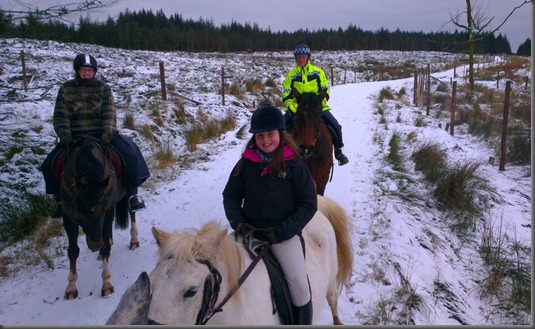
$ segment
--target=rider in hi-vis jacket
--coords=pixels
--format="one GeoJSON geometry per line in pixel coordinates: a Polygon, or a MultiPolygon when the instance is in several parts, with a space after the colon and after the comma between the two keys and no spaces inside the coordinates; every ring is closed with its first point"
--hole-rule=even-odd
{"type": "Polygon", "coordinates": [[[343,142],[341,126],[332,114],[327,103],[330,93],[327,77],[322,69],[310,63],[311,51],[307,44],[299,44],[293,52],[296,62],[296,66],[287,74],[283,84],[283,100],[286,112],[284,116],[287,124],[291,121],[291,117],[296,113],[298,105],[292,90],[295,89],[301,94],[308,93],[314,93],[319,94],[323,91],[326,95],[322,102],[323,112],[322,116],[326,125],[329,126],[332,133],[335,156],[341,166],[349,162],[348,158],[342,153],[343,142]]]}

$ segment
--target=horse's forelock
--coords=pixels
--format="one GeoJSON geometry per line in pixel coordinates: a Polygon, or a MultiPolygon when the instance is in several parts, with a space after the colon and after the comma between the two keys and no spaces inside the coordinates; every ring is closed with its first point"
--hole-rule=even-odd
{"type": "Polygon", "coordinates": [[[185,261],[191,261],[196,259],[201,260],[213,261],[214,256],[218,253],[219,246],[222,235],[226,235],[226,231],[214,223],[208,223],[196,231],[194,230],[186,230],[182,232],[178,232],[172,233],[163,241],[159,251],[160,257],[165,258],[176,258],[178,262],[185,261]]]}
{"type": "Polygon", "coordinates": [[[299,107],[303,109],[307,109],[311,110],[316,109],[320,106],[321,106],[318,96],[312,93],[304,93],[299,103],[299,107]]]}
{"type": "Polygon", "coordinates": [[[196,259],[193,253],[195,242],[196,236],[192,234],[188,233],[175,233],[170,234],[165,241],[161,242],[159,252],[160,259],[174,259],[178,263],[187,262],[191,262],[196,259]]]}
{"type": "Polygon", "coordinates": [[[83,143],[76,151],[75,149],[76,155],[75,163],[76,171],[77,175],[81,177],[84,176],[89,182],[94,183],[98,183],[102,181],[108,177],[110,173],[106,173],[106,164],[102,158],[100,149],[93,143],[83,143]]]}

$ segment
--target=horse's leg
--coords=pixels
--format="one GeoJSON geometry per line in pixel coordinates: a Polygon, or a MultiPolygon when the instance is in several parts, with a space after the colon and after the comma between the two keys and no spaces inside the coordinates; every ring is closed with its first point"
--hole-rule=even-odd
{"type": "Polygon", "coordinates": [[[333,324],[336,325],[343,325],[339,317],[338,308],[338,294],[335,290],[333,293],[328,293],[328,295],[327,300],[330,307],[333,319],[333,324]]]}
{"type": "Polygon", "coordinates": [[[131,236],[130,244],[129,248],[132,250],[139,248],[138,231],[136,221],[136,217],[135,212],[130,212],[131,224],[130,232],[131,236]]]}
{"type": "Polygon", "coordinates": [[[74,299],[78,297],[78,291],[76,285],[76,281],[78,277],[77,273],[76,264],[77,259],[79,255],[79,248],[77,244],[78,234],[78,225],[73,223],[71,220],[64,215],[63,218],[63,223],[68,239],[69,243],[68,248],[68,254],[70,265],[70,269],[68,277],[68,285],[65,291],[64,298],[69,300],[74,299]]]}
{"type": "Polygon", "coordinates": [[[114,293],[114,288],[110,281],[111,275],[108,262],[111,250],[112,231],[114,214],[114,210],[112,207],[105,215],[105,216],[102,234],[103,244],[100,250],[100,255],[102,259],[103,265],[102,274],[102,278],[103,282],[101,290],[101,296],[104,297],[108,296],[114,293]]]}

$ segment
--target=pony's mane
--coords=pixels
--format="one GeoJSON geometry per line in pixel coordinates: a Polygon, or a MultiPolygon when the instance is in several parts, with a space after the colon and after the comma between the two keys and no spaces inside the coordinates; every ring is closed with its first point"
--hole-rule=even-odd
{"type": "Polygon", "coordinates": [[[201,260],[206,260],[212,262],[215,267],[221,272],[223,278],[226,282],[229,290],[236,283],[241,273],[244,261],[243,254],[240,249],[240,245],[227,233],[227,229],[223,228],[218,224],[214,222],[210,222],[199,229],[188,229],[181,232],[174,232],[169,235],[165,242],[159,247],[159,255],[160,259],[174,259],[177,265],[187,262],[193,262],[201,260]]]}
{"type": "Polygon", "coordinates": [[[77,175],[80,177],[85,177],[89,182],[94,183],[98,183],[105,179],[105,168],[103,164],[96,156],[96,152],[100,152],[97,146],[93,142],[85,141],[76,151],[76,160],[75,164],[77,175]]]}

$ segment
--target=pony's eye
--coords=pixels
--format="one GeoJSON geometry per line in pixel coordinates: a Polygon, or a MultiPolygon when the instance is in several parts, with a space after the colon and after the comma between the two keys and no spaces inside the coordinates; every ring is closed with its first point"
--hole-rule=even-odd
{"type": "Polygon", "coordinates": [[[183,298],[190,298],[196,295],[197,291],[198,291],[197,287],[192,287],[186,291],[183,295],[183,298]]]}

